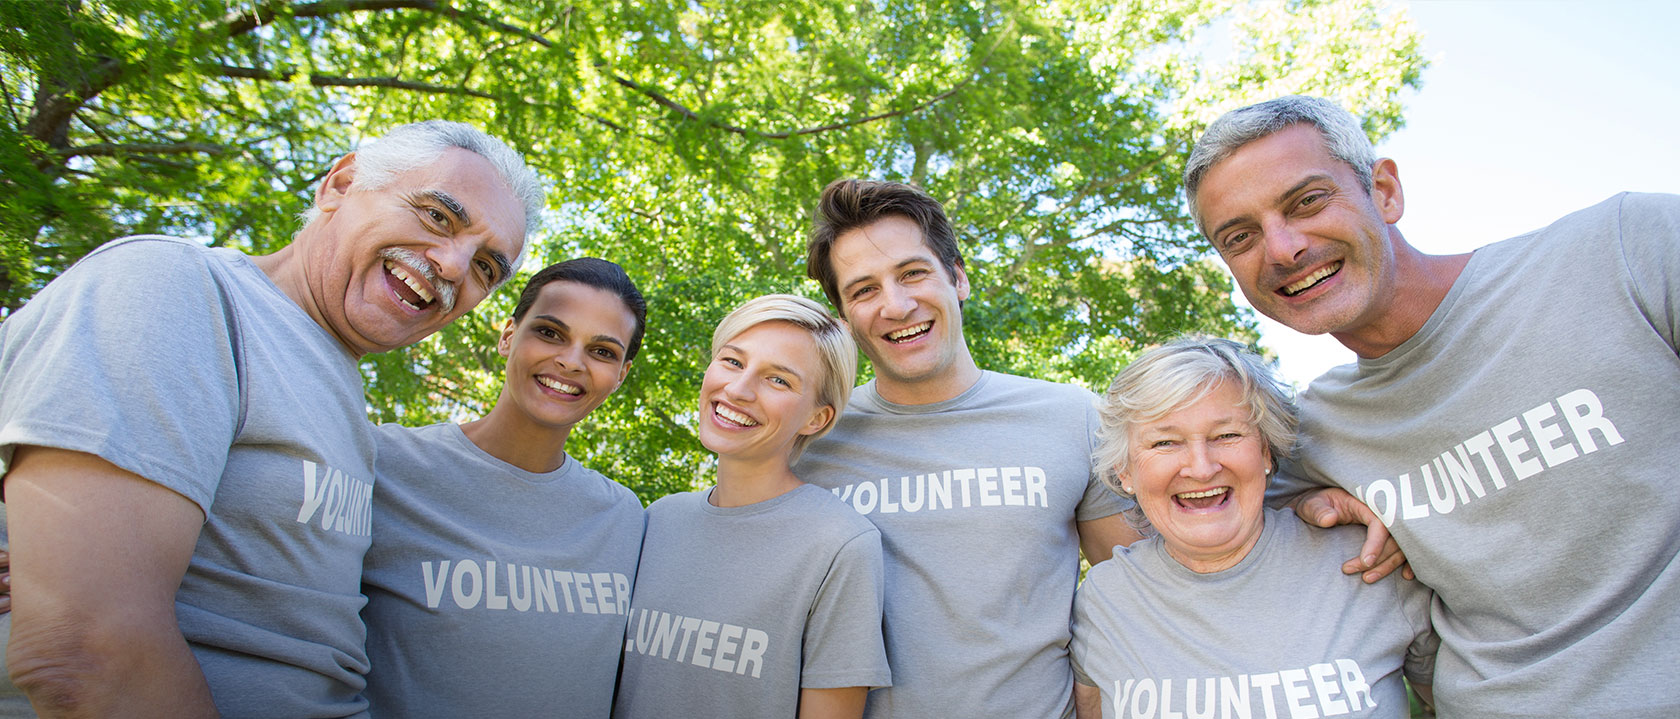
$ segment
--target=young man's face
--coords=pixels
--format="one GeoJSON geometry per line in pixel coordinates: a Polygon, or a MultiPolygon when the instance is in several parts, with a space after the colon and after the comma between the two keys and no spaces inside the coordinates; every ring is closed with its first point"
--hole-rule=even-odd
{"type": "Polygon", "coordinates": [[[828,257],[835,274],[842,311],[860,348],[873,364],[878,384],[910,387],[947,378],[967,351],[962,330],[960,302],[969,297],[968,279],[960,267],[948,272],[924,240],[919,226],[909,218],[893,215],[838,235],[828,257]]]}
{"type": "Polygon", "coordinates": [[[1353,169],[1330,155],[1317,128],[1303,122],[1246,145],[1208,170],[1197,192],[1198,210],[1205,230],[1251,304],[1262,313],[1298,331],[1309,334],[1357,335],[1388,312],[1395,282],[1395,256],[1387,226],[1399,220],[1402,203],[1392,161],[1382,160],[1374,169],[1374,188],[1366,193],[1353,169]]]}
{"type": "Polygon", "coordinates": [[[474,308],[505,278],[522,247],[525,232],[523,207],[485,158],[464,149],[451,148],[430,164],[396,175],[384,186],[370,191],[353,186],[354,158],[334,168],[318,193],[319,230],[304,251],[311,299],[324,326],[357,355],[389,350],[417,342],[474,308]]]}

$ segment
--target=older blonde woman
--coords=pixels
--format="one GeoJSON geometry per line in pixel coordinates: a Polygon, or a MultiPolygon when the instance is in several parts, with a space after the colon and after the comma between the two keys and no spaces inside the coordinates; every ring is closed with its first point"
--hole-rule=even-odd
{"type": "Polygon", "coordinates": [[[802,482],[790,468],[805,445],[828,430],[845,406],[855,379],[856,348],[848,332],[817,303],[791,295],[770,295],[749,301],[724,318],[713,335],[712,361],[701,382],[698,423],[700,443],[717,455],[716,485],[708,490],[668,496],[649,506],[640,567],[631,599],[631,616],[614,716],[625,719],[641,717],[859,719],[869,688],[891,683],[882,633],[883,565],[880,535],[873,525],[828,491],[802,482]]]}
{"type": "Polygon", "coordinates": [[[1426,691],[1438,642],[1429,623],[1430,591],[1414,582],[1392,580],[1369,586],[1339,570],[1348,548],[1358,546],[1364,533],[1354,526],[1322,530],[1305,525],[1288,511],[1263,507],[1268,477],[1293,444],[1296,416],[1292,399],[1257,356],[1228,340],[1191,337],[1151,350],[1120,372],[1103,398],[1101,440],[1096,459],[1116,491],[1138,503],[1129,517],[1148,537],[1092,568],[1076,596],[1071,653],[1076,675],[1075,697],[1079,718],[1238,716],[1404,717],[1409,710],[1401,674],[1426,691]]]}

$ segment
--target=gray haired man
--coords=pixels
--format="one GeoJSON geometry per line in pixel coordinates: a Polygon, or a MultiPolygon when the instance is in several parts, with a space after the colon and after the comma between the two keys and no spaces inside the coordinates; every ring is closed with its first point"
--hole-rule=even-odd
{"type": "Polygon", "coordinates": [[[402,127],[338,161],[326,175],[295,241],[272,255],[254,257],[163,236],[135,236],[106,244],[66,271],[0,327],[0,460],[16,590],[8,670],[42,715],[341,717],[362,713],[365,657],[359,574],[368,545],[374,440],[362,397],[358,358],[416,342],[468,311],[513,274],[542,206],[541,184],[513,150],[467,125],[435,121],[402,127]]]}
{"type": "Polygon", "coordinates": [[[1433,620],[1442,640],[1433,688],[1441,716],[1674,716],[1680,708],[1680,496],[1672,489],[1680,432],[1680,197],[1621,194],[1534,232],[1456,256],[1427,256],[1409,244],[1397,228],[1405,203],[1395,161],[1377,158],[1357,121],[1335,104],[1317,98],[1285,97],[1233,111],[1211,125],[1191,153],[1184,180],[1193,215],[1257,310],[1303,333],[1328,333],[1359,355],[1357,362],[1327,371],[1301,396],[1302,451],[1274,486],[1274,498],[1296,500],[1303,514],[1352,514],[1352,507],[1329,508],[1314,486],[1342,486],[1391,530],[1419,579],[1437,591],[1433,620]]]}

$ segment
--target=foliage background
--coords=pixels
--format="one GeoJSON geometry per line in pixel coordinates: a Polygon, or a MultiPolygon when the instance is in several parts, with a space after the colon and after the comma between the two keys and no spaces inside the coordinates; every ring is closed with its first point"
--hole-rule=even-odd
{"type": "MultiPolygon", "coordinates": [[[[822,295],[803,275],[803,238],[814,196],[832,178],[858,176],[915,182],[943,201],[956,223],[976,292],[964,311],[971,345],[982,367],[1098,387],[1141,348],[1190,330],[1255,340],[1253,322],[1231,305],[1229,276],[1203,252],[1176,190],[1182,160],[1198,130],[1224,109],[1291,91],[1331,96],[1361,116],[1374,140],[1401,126],[1401,90],[1418,84],[1423,65],[1418,34],[1403,12],[1374,0],[862,0],[711,0],[677,3],[538,0],[0,0],[0,315],[9,314],[77,258],[108,239],[131,232],[167,232],[262,254],[287,243],[314,186],[336,158],[393,125],[436,116],[472,122],[511,142],[550,180],[549,211],[527,270],[584,253],[623,263],[651,301],[647,343],[626,385],[571,436],[572,455],[634,488],[644,500],[708,483],[709,460],[693,435],[693,405],[712,325],[740,300],[767,291],[822,295]]],[[[370,417],[413,424],[478,416],[493,403],[502,378],[493,331],[510,311],[518,279],[469,317],[415,347],[366,359],[370,417]]]]}

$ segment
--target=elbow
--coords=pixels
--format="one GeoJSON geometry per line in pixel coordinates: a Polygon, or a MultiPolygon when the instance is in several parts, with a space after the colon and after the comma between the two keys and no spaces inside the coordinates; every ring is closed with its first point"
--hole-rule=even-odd
{"type": "Polygon", "coordinates": [[[111,676],[99,653],[91,648],[96,644],[84,632],[72,627],[57,627],[33,630],[14,624],[12,638],[7,648],[6,659],[11,680],[24,693],[41,716],[83,716],[94,703],[100,681],[111,676]]]}

